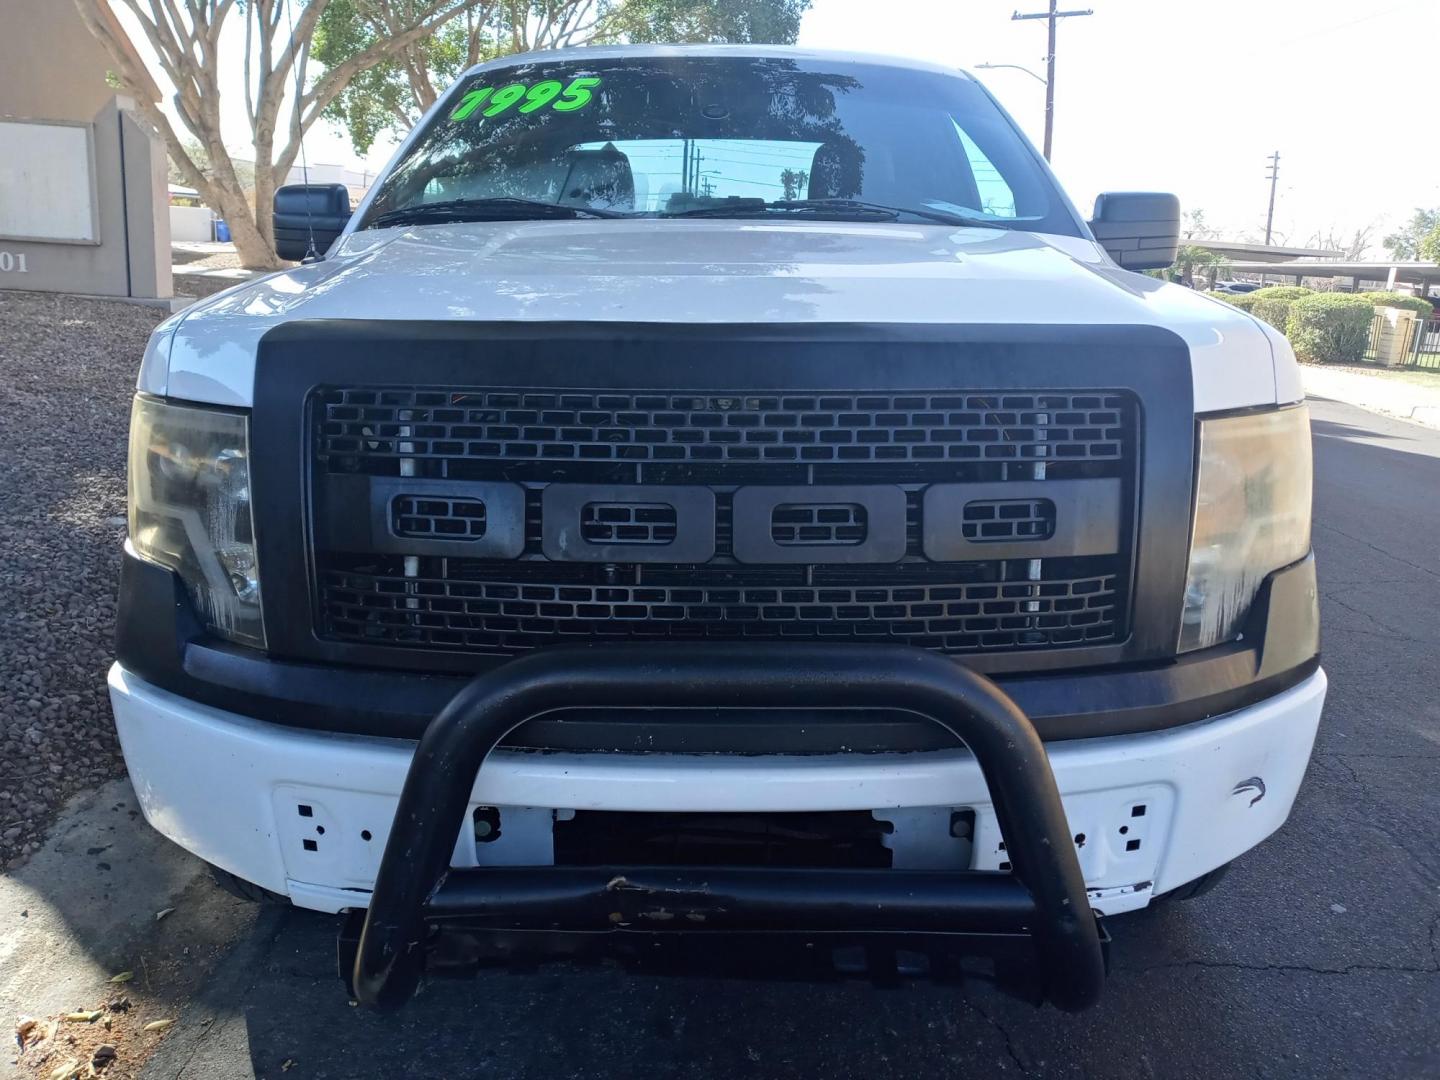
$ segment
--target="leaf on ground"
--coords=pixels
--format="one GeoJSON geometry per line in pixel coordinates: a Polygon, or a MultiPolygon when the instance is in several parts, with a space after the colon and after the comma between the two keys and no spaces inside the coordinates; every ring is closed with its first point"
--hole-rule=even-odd
{"type": "Polygon", "coordinates": [[[160,921],[170,914],[174,912],[175,908],[173,907],[168,907],[157,912],[155,916],[156,921],[160,921]]]}
{"type": "Polygon", "coordinates": [[[147,1032],[163,1030],[175,1023],[174,1019],[160,1019],[149,1022],[144,1025],[142,1030],[147,1032]]]}
{"type": "Polygon", "coordinates": [[[63,1019],[68,1022],[93,1023],[103,1015],[103,1010],[97,1010],[73,1012],[65,1015],[63,1019]]]}
{"type": "Polygon", "coordinates": [[[80,1063],[74,1059],[61,1065],[53,1070],[50,1075],[50,1080],[67,1080],[77,1074],[80,1068],[80,1063]]]}
{"type": "Polygon", "coordinates": [[[109,982],[113,984],[122,984],[130,981],[134,976],[134,971],[123,971],[111,977],[109,982]]]}
{"type": "Polygon", "coordinates": [[[295,1062],[291,1059],[287,1059],[281,1064],[282,1072],[287,1072],[294,1066],[295,1062]]]}
{"type": "Polygon", "coordinates": [[[33,1018],[26,1017],[20,1020],[17,1024],[15,1031],[17,1041],[23,1048],[29,1035],[39,1027],[39,1021],[33,1018]]]}

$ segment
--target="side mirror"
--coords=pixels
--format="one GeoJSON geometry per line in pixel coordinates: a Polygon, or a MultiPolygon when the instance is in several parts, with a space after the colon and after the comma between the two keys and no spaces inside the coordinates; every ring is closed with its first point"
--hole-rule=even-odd
{"type": "Polygon", "coordinates": [[[273,228],[276,252],[283,259],[303,261],[310,250],[312,234],[315,253],[322,255],[343,230],[351,215],[349,190],[342,184],[299,184],[280,187],[275,193],[273,203],[273,228]]]}
{"type": "Polygon", "coordinates": [[[1179,245],[1180,207],[1178,198],[1172,194],[1144,192],[1115,192],[1102,194],[1096,200],[1093,220],[1089,224],[1095,238],[1118,265],[1127,270],[1163,269],[1174,263],[1179,245]]]}

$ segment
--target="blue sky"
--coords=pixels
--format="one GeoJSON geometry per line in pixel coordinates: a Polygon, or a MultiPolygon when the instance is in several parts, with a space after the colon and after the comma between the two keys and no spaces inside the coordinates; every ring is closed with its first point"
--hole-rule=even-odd
{"type": "MultiPolygon", "coordinates": [[[[1440,38],[1440,0],[1063,0],[1062,8],[1093,8],[1093,15],[1060,23],[1054,166],[1064,186],[1083,211],[1103,189],[1174,190],[1186,208],[1204,208],[1207,222],[1233,238],[1263,230],[1268,192],[1265,156],[1278,149],[1282,156],[1276,215],[1276,232],[1292,243],[1304,243],[1316,230],[1346,232],[1376,222],[1375,256],[1380,257],[1379,236],[1418,206],[1440,206],[1440,139],[1436,139],[1435,50],[1440,38]]],[[[1045,23],[1011,21],[1013,10],[1042,11],[1045,0],[893,0],[882,7],[869,0],[817,0],[802,24],[800,43],[817,47],[866,49],[912,56],[971,69],[983,62],[1024,65],[1044,74],[1045,23]]],[[[1043,130],[1044,86],[1021,71],[976,71],[1038,145],[1043,130]]]]}

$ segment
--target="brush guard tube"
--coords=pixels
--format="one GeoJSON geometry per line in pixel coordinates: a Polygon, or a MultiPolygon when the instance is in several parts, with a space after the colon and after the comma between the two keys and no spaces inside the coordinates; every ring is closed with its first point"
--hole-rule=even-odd
{"type": "Polygon", "coordinates": [[[994,683],[941,656],[910,646],[704,644],[654,647],[619,645],[543,650],[474,678],[429,724],[409,768],[356,948],[350,989],[359,1003],[389,1009],[407,1002],[419,985],[432,928],[446,924],[501,930],[591,935],[641,928],[656,936],[761,933],[912,936],[941,934],[996,939],[1020,936],[1033,948],[1042,997],[1065,1011],[1080,1011],[1098,1001],[1105,975],[1105,956],[1062,804],[1043,746],[1026,716],[994,683]],[[1013,870],[1010,874],[970,871],[818,870],[755,868],[495,867],[451,870],[450,859],[481,763],[510,731],[538,714],[575,705],[643,708],[647,706],[846,709],[882,707],[916,712],[945,728],[972,751],[986,780],[1013,870]]]}

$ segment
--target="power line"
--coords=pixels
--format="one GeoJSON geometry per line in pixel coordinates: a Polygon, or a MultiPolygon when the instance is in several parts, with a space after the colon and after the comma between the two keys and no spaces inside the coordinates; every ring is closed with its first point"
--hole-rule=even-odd
{"type": "Polygon", "coordinates": [[[1045,116],[1043,153],[1047,161],[1051,159],[1052,149],[1057,21],[1061,18],[1093,15],[1092,9],[1057,11],[1057,0],[1049,0],[1048,11],[1044,12],[1023,14],[1015,10],[1011,21],[1023,21],[1045,19],[1048,24],[1048,37],[1045,116]]]}

